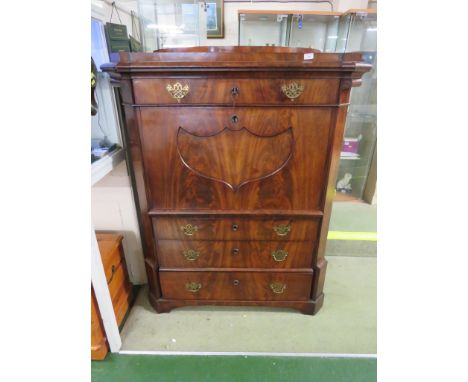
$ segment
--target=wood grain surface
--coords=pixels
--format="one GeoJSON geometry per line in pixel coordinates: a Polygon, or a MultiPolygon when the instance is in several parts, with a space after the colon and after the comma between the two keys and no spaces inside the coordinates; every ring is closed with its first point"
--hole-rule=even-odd
{"type": "Polygon", "coordinates": [[[306,273],[240,272],[236,271],[228,272],[217,271],[191,272],[178,271],[176,272],[160,271],[160,276],[162,292],[165,297],[171,299],[232,300],[243,300],[247,299],[260,300],[308,300],[310,297],[310,292],[312,277],[312,272],[306,273]],[[202,287],[196,292],[190,292],[185,285],[190,283],[199,283],[202,287]],[[274,293],[271,287],[273,283],[284,285],[284,290],[280,293],[274,293]]]}
{"type": "Polygon", "coordinates": [[[302,268],[312,268],[312,255],[314,251],[314,243],[309,241],[234,241],[220,240],[216,241],[186,240],[158,240],[158,251],[161,268],[202,268],[206,267],[217,268],[270,268],[279,269],[302,268]]]}

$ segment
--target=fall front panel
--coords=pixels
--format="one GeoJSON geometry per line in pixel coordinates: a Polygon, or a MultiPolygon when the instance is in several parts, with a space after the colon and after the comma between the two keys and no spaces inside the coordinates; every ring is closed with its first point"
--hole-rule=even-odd
{"type": "Polygon", "coordinates": [[[281,107],[271,108],[251,107],[247,108],[211,107],[140,107],[140,130],[145,171],[151,207],[157,209],[199,209],[244,210],[278,209],[289,210],[320,210],[325,185],[330,142],[330,131],[333,127],[335,108],[328,107],[312,108],[291,108],[281,107]]]}

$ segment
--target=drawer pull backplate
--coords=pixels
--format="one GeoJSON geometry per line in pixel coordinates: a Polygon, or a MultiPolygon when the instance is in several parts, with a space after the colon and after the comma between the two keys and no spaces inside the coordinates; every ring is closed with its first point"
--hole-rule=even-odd
{"type": "Polygon", "coordinates": [[[282,85],[281,90],[282,88],[283,93],[292,101],[301,95],[304,89],[304,85],[301,85],[295,82],[293,82],[287,85],[282,85]]]}
{"type": "Polygon", "coordinates": [[[179,104],[180,100],[184,98],[188,93],[190,89],[188,85],[183,86],[181,83],[177,82],[172,85],[170,84],[166,85],[166,89],[174,99],[176,99],[179,104]]]}
{"type": "Polygon", "coordinates": [[[288,255],[288,252],[284,250],[274,250],[276,251],[272,251],[271,255],[274,260],[278,262],[284,261],[288,255]]]}
{"type": "Polygon", "coordinates": [[[200,253],[201,252],[191,249],[187,249],[189,250],[184,250],[183,253],[184,256],[187,260],[192,261],[196,260],[199,257],[200,253]]]}
{"type": "Polygon", "coordinates": [[[196,231],[198,231],[198,226],[190,224],[186,224],[185,226],[181,226],[181,229],[185,235],[189,236],[193,236],[196,231]]]}
{"type": "Polygon", "coordinates": [[[198,292],[201,288],[202,287],[201,283],[191,282],[185,284],[186,289],[191,292],[194,293],[198,292]]]}
{"type": "Polygon", "coordinates": [[[270,287],[274,294],[279,294],[283,293],[286,288],[286,284],[280,283],[272,283],[271,282],[270,287]]]}
{"type": "Polygon", "coordinates": [[[273,227],[273,229],[278,236],[286,236],[291,230],[291,225],[289,224],[287,225],[280,225],[273,227]]]}

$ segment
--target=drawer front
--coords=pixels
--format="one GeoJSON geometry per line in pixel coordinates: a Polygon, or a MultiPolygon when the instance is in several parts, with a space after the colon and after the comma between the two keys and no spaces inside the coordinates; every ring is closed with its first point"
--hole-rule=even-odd
{"type": "Polygon", "coordinates": [[[121,255],[119,251],[115,251],[113,255],[106,258],[106,261],[103,261],[104,269],[106,277],[107,283],[110,284],[115,276],[115,274],[118,270],[122,268],[122,259],[121,255]]]}
{"type": "Polygon", "coordinates": [[[129,307],[129,303],[131,298],[131,286],[128,280],[126,272],[126,267],[122,263],[114,272],[108,285],[109,290],[118,326],[120,325],[124,318],[125,314],[129,307]]]}
{"type": "Polygon", "coordinates": [[[206,272],[160,271],[160,279],[163,298],[174,299],[225,300],[260,300],[264,301],[287,300],[291,301],[302,300],[309,300],[311,291],[312,271],[308,273],[262,272],[224,272],[220,271],[206,272]]]}
{"type": "Polygon", "coordinates": [[[312,264],[312,257],[315,245],[310,241],[212,241],[158,240],[157,244],[158,250],[159,265],[163,268],[284,268],[310,268],[312,264]]]}
{"type": "Polygon", "coordinates": [[[117,269],[121,266],[123,257],[123,250],[121,242],[122,240],[122,236],[113,234],[106,234],[98,233],[97,237],[99,248],[108,285],[113,275],[117,269]]]}
{"type": "Polygon", "coordinates": [[[111,298],[113,302],[115,302],[122,288],[126,288],[128,285],[126,271],[125,267],[121,264],[118,268],[115,269],[111,276],[108,280],[108,286],[111,298]]]}
{"type": "Polygon", "coordinates": [[[164,79],[134,79],[133,84],[136,104],[148,105],[159,104],[239,104],[264,104],[268,105],[281,104],[290,105],[299,104],[328,105],[337,103],[339,84],[339,79],[320,79],[282,78],[238,79],[206,79],[184,78],[166,78],[164,79]]]}
{"type": "Polygon", "coordinates": [[[318,220],[306,219],[258,219],[236,218],[154,218],[154,231],[157,239],[210,240],[315,240],[317,236],[318,220]]]}

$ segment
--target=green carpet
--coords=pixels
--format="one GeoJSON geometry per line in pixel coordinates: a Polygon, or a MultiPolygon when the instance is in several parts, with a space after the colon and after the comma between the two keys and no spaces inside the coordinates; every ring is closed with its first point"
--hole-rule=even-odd
{"type": "Polygon", "coordinates": [[[377,205],[371,205],[364,203],[334,202],[332,208],[332,213],[331,213],[329,229],[331,231],[346,231],[369,232],[377,232],[377,205]]]}
{"type": "Polygon", "coordinates": [[[169,382],[245,382],[306,381],[329,382],[376,382],[377,360],[370,358],[328,358],[308,357],[212,356],[154,356],[109,354],[105,360],[92,362],[92,382],[156,382],[160,381],[169,382]]]}
{"type": "Polygon", "coordinates": [[[366,234],[370,237],[375,236],[377,231],[377,206],[363,203],[335,202],[333,204],[331,217],[330,221],[329,232],[326,248],[326,256],[368,257],[377,257],[377,242],[372,240],[348,240],[344,239],[350,234],[361,233],[360,235],[366,234]],[[332,238],[340,238],[337,240],[332,238]]]}

